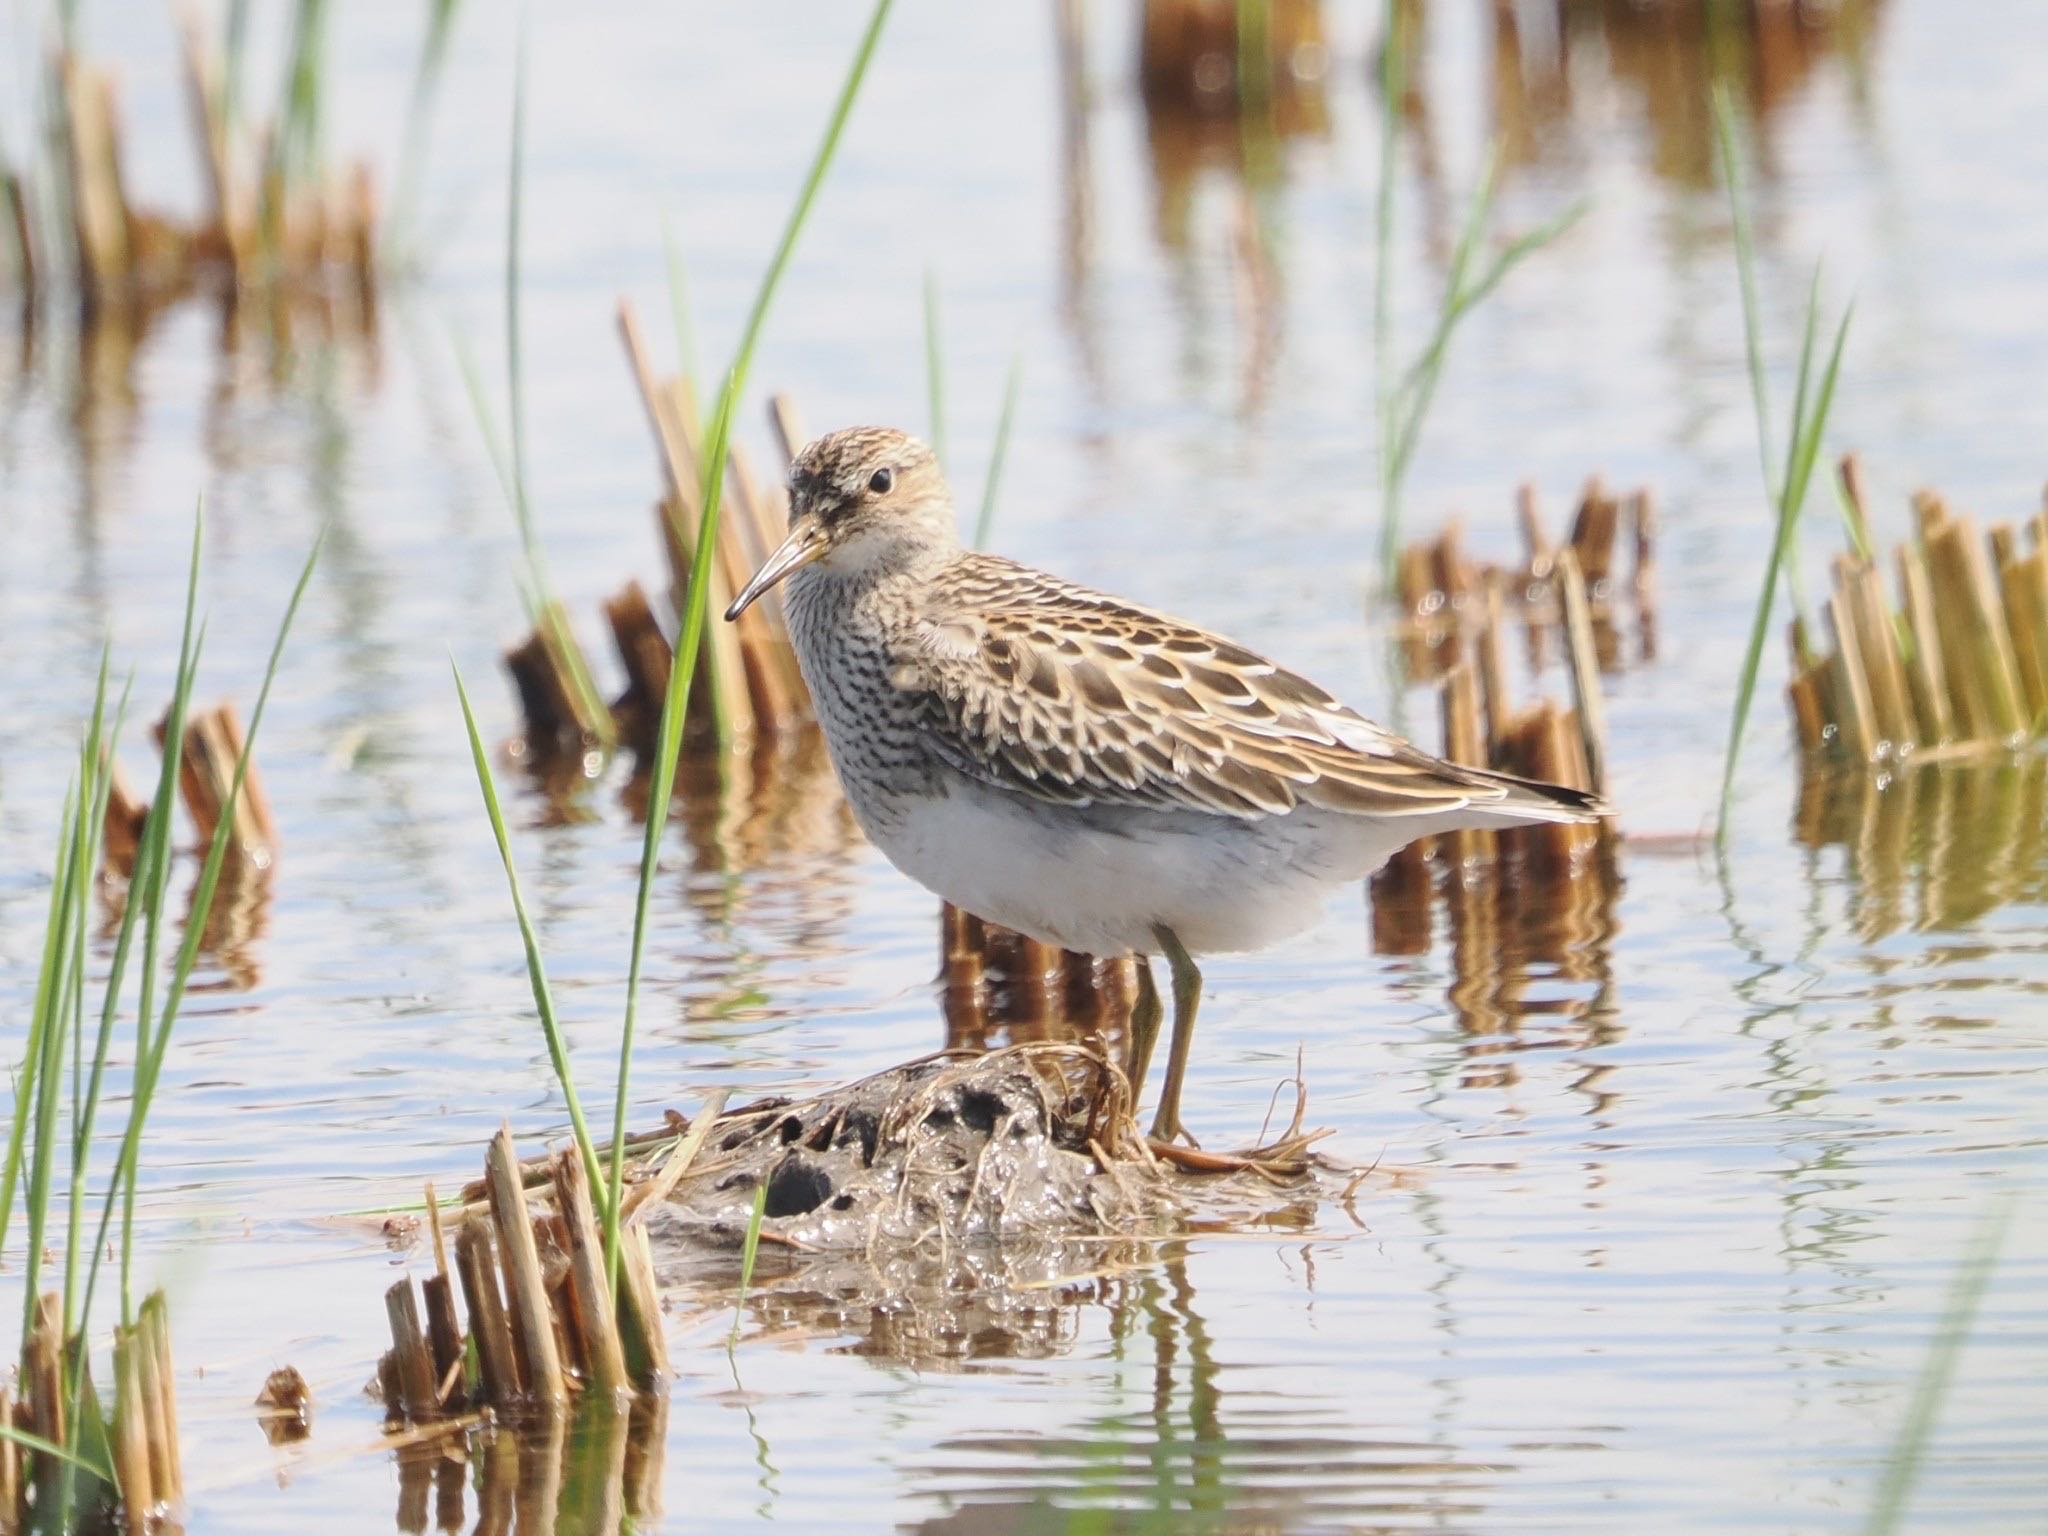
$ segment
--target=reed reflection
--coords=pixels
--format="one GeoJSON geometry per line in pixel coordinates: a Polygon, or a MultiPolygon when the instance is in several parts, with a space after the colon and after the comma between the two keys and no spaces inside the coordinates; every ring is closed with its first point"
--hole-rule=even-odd
{"type": "Polygon", "coordinates": [[[592,1396],[574,1415],[551,1413],[524,1424],[496,1424],[433,1436],[392,1453],[398,1483],[394,1527],[409,1536],[469,1530],[475,1536],[611,1536],[642,1528],[662,1513],[661,1496],[669,1406],[665,1397],[638,1397],[626,1408],[592,1396]]]}
{"type": "Polygon", "coordinates": [[[1849,925],[1863,943],[1872,943],[1902,931],[1942,931],[1968,927],[2003,905],[2048,901],[2048,760],[2035,753],[1997,753],[1947,761],[1913,761],[1880,774],[1858,764],[1807,760],[1792,821],[1795,842],[1815,854],[1839,848],[1845,859],[1849,925]]]}
{"type": "Polygon", "coordinates": [[[1762,171],[1772,174],[1771,128],[1826,64],[1838,58],[1858,92],[1866,76],[1884,0],[1844,0],[1830,5],[1776,4],[1763,1],[1641,4],[1636,0],[1496,0],[1492,33],[1492,112],[1508,164],[1555,165],[1578,159],[1575,142],[1601,131],[1594,124],[1610,115],[1604,86],[1617,83],[1636,104],[1646,132],[1649,166],[1658,175],[1687,187],[1704,188],[1715,180],[1710,86],[1725,79],[1745,102],[1760,132],[1762,171]]]}
{"type": "Polygon", "coordinates": [[[1108,1408],[1062,1431],[1026,1434],[965,1432],[937,1441],[932,1465],[905,1467],[904,1478],[923,1497],[951,1507],[912,1528],[924,1534],[1069,1531],[1082,1510],[1111,1522],[1099,1528],[1138,1532],[1237,1531],[1377,1527],[1385,1519],[1468,1519],[1485,1509],[1487,1488],[1517,1470],[1495,1458],[1482,1463],[1423,1431],[1407,1438],[1366,1431],[1372,1413],[1357,1400],[1324,1397],[1296,1379],[1283,1396],[1251,1388],[1231,1390],[1246,1374],[1200,1302],[1191,1253],[1172,1244],[1154,1266],[1099,1281],[1108,1408]]]}

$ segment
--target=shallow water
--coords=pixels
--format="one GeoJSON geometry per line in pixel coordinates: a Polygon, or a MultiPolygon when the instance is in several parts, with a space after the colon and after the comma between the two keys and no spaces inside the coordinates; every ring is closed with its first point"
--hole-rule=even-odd
{"type": "MultiPolygon", "coordinates": [[[[1858,1529],[1966,1243],[2001,1194],[2023,1195],[1913,1506],[1924,1530],[2034,1529],[2048,1501],[2048,1252],[2041,1235],[2048,843],[2039,760],[1800,791],[1770,656],[1723,881],[1703,844],[1765,527],[1724,201],[1698,177],[1701,121],[1672,106],[1669,50],[1583,24],[1561,104],[1524,5],[1535,116],[1502,167],[1501,227],[1520,230],[1589,195],[1585,221],[1516,274],[1461,333],[1415,466],[1410,526],[1461,510],[1476,548],[1513,553],[1512,487],[1534,478],[1557,522],[1586,472],[1655,487],[1664,516],[1659,656],[1609,678],[1614,792],[1627,833],[1611,912],[1520,915],[1490,952],[1443,906],[1421,953],[1376,954],[1362,896],[1280,950],[1212,962],[1189,1118],[1222,1142],[1251,1133],[1297,1056],[1342,1155],[1405,1170],[1353,1203],[1136,1253],[1049,1297],[1029,1339],[928,1358],[905,1319],[819,1319],[768,1277],[728,1358],[730,1291],[709,1280],[678,1295],[675,1398],[626,1458],[665,1511],[645,1528],[1035,1530],[1046,1503],[1160,1513],[1169,1529],[1858,1529]]],[[[290,578],[319,524],[333,525],[259,756],[285,842],[270,888],[207,958],[151,1121],[144,1269],[172,1290],[194,1531],[423,1529],[418,1475],[370,1453],[381,1288],[402,1264],[362,1212],[471,1176],[500,1117],[532,1139],[563,1124],[447,676],[452,651],[498,738],[518,724],[495,657],[519,630],[515,544],[448,343],[464,331],[495,378],[511,33],[477,14],[458,33],[426,198],[431,263],[364,339],[302,323],[284,354],[254,334],[226,356],[205,305],[171,310],[124,357],[60,324],[0,329],[0,1045],[14,1061],[34,972],[56,814],[101,635],[110,631],[149,717],[166,697],[191,499],[207,495],[208,696],[249,697],[290,578]],[[289,1360],[314,1383],[315,1438],[296,1461],[267,1449],[247,1405],[268,1369],[289,1360]]],[[[1377,149],[1365,14],[1332,14],[1326,132],[1288,139],[1251,199],[1270,270],[1248,280],[1234,138],[1188,143],[1147,125],[1123,6],[1092,8],[1089,112],[1064,126],[1050,8],[905,5],[896,17],[755,366],[816,425],[926,419],[920,285],[929,265],[943,289],[949,448],[971,507],[1013,346],[1027,381],[993,543],[1003,551],[1216,623],[1432,740],[1434,698],[1398,688],[1371,577],[1372,201],[1377,149]]],[[[2034,7],[1887,0],[1863,41],[1772,75],[1755,184],[1762,294],[1781,421],[1812,262],[1859,308],[1829,446],[1864,450],[1883,543],[1903,535],[1913,485],[2003,518],[2037,506],[2048,433],[2048,225],[2026,215],[2048,177],[2034,7]]],[[[819,4],[535,14],[526,310],[531,469],[553,576],[595,651],[600,598],[657,568],[655,464],[611,327],[626,292],[667,351],[659,211],[672,211],[712,359],[725,356],[852,43],[856,17],[819,4]]],[[[708,1091],[801,1092],[939,1045],[935,905],[851,834],[814,754],[720,819],[700,800],[669,836],[635,1077],[636,1124],[708,1091]]],[[[513,797],[520,861],[589,1096],[607,1097],[639,834],[616,771],[561,808],[529,787],[513,797]]],[[[1502,105],[1487,10],[1431,6],[1423,153],[1404,166],[1395,310],[1404,353],[1421,344],[1462,199],[1502,105]]],[[[126,68],[130,185],[156,201],[196,196],[161,8],[88,5],[92,46],[126,68]]],[[[337,14],[331,140],[393,165],[415,15],[337,14]]],[[[27,50],[8,17],[6,137],[20,145],[27,50]]],[[[1839,536],[1817,494],[1805,563],[1816,574],[1839,536]]],[[[562,1529],[603,1527],[604,1490],[563,1502],[562,1529]]],[[[526,1448],[535,1529],[553,1462],[526,1448]]]]}

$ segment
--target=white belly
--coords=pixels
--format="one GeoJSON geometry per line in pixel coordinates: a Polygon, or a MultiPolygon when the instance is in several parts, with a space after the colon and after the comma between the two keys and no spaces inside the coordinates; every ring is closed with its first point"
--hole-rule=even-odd
{"type": "Polygon", "coordinates": [[[1131,812],[1115,818],[1040,804],[948,774],[948,794],[897,805],[869,825],[869,835],[899,869],[969,913],[1046,942],[1090,954],[1159,953],[1155,927],[1163,924],[1196,954],[1258,949],[1312,925],[1332,892],[1361,880],[1406,842],[1436,829],[1423,818],[1389,825],[1312,808],[1252,823],[1184,813],[1131,812]]]}

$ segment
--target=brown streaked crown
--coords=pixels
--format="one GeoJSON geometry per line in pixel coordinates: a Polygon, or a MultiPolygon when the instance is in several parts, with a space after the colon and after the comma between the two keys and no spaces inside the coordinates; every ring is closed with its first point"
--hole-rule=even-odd
{"type": "Polygon", "coordinates": [[[790,471],[790,510],[792,522],[805,515],[814,516],[835,534],[876,514],[898,511],[921,517],[942,509],[950,526],[950,494],[934,453],[926,444],[894,428],[856,427],[833,432],[811,442],[796,456],[790,471]]]}

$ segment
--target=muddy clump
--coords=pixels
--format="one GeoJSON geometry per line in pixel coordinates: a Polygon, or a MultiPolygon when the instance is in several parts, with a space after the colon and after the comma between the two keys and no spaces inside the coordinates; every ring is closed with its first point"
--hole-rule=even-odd
{"type": "Polygon", "coordinates": [[[912,1061],[806,1101],[764,1103],[724,1116],[648,1226],[658,1257],[740,1246],[763,1187],[762,1243],[798,1252],[863,1253],[925,1245],[1039,1244],[1083,1235],[1164,1233],[1179,1224],[1181,1204],[1137,1137],[1123,1074],[1090,1050],[1060,1043],[1039,1043],[980,1055],[945,1053],[912,1061]]]}

